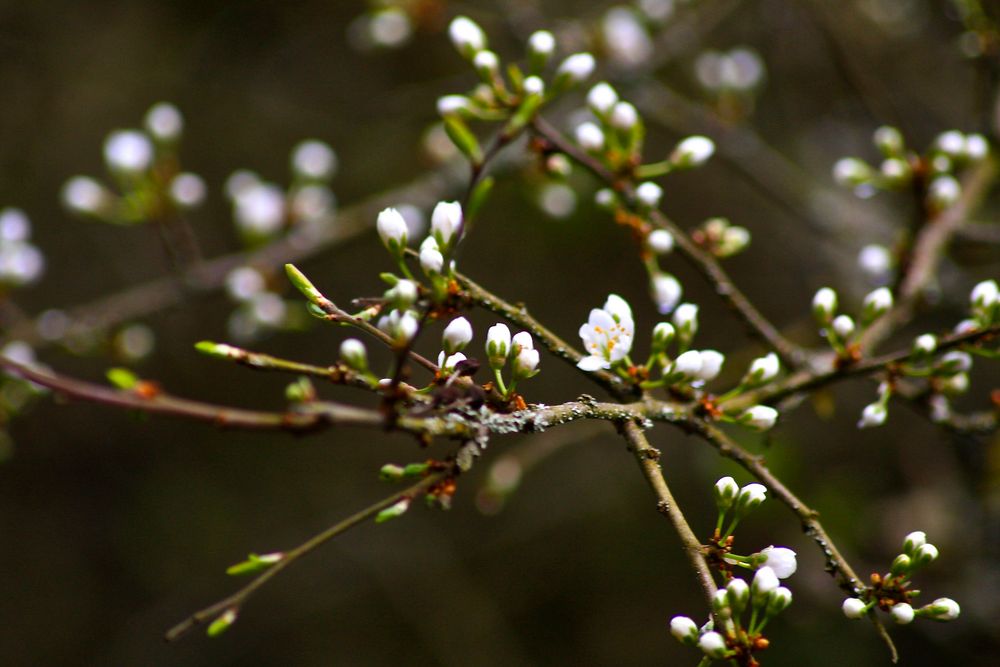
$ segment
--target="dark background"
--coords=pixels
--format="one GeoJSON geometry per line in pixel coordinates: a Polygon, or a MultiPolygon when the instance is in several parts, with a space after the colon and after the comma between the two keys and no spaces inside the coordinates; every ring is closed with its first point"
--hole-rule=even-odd
{"type": "MultiPolygon", "coordinates": [[[[612,429],[578,423],[535,438],[496,438],[487,454],[555,444],[498,514],[485,517],[475,506],[490,460],[461,480],[453,511],[444,514],[417,508],[396,523],[358,528],[292,568],[251,599],[235,627],[216,641],[197,633],[172,646],[161,642],[165,628],[236,588],[223,570],[246,554],[287,548],[388,492],[375,478],[380,464],[422,459],[409,438],[352,430],[307,437],[218,431],[201,425],[46,399],[10,426],[15,446],[0,470],[0,661],[7,665],[694,664],[699,658],[668,635],[672,614],[703,615],[703,603],[674,536],[612,429]]],[[[286,183],[288,150],[303,137],[330,141],[342,161],[334,187],[342,206],[406,182],[434,167],[419,144],[439,95],[467,90],[474,78],[432,17],[402,50],[360,52],[347,45],[347,25],[366,9],[361,2],[81,2],[0,2],[0,204],[25,208],[49,263],[43,282],[16,295],[27,313],[68,307],[163,274],[167,268],[155,232],[78,221],[58,207],[58,190],[69,175],[102,173],[100,147],[108,130],[136,125],[152,102],[172,100],[187,116],[183,163],[206,178],[212,196],[190,221],[209,256],[238,248],[221,184],[239,166],[286,183]]],[[[664,60],[651,74],[607,73],[627,98],[651,100],[663,117],[650,123],[649,156],[663,155],[682,134],[707,130],[721,145],[708,168],[666,180],[666,210],[686,228],[720,214],[753,231],[753,245],[727,265],[762,310],[801,343],[819,344],[806,311],[814,290],[830,282],[853,307],[869,288],[853,262],[863,244],[892,241],[910,216],[907,197],[884,195],[860,203],[833,185],[829,166],[847,153],[875,159],[869,133],[882,122],[898,124],[915,147],[924,147],[943,129],[982,130],[975,68],[956,48],[962,30],[947,2],[847,0],[841,3],[705,0],[677,14],[690,24],[662,45],[664,60]],[[773,149],[748,147],[739,134],[649,95],[652,80],[702,104],[691,70],[698,51],[755,47],[769,71],[748,126],[773,149]]],[[[908,531],[925,529],[943,556],[918,579],[927,599],[948,595],[963,604],[960,622],[893,628],[905,664],[987,664],[998,649],[997,442],[949,436],[900,404],[884,429],[854,430],[859,409],[874,398],[874,384],[854,380],[787,415],[769,437],[737,433],[816,508],[858,572],[886,569],[908,531]]],[[[629,236],[588,203],[593,183],[577,174],[581,205],[568,220],[549,220],[533,204],[539,175],[531,169],[506,176],[463,251],[459,267],[506,298],[522,301],[569,340],[589,310],[614,290],[634,303],[641,350],[656,319],[629,236]]],[[[745,552],[780,543],[800,553],[793,608],[771,624],[767,664],[883,664],[886,652],[868,624],[846,621],[839,610],[842,597],[788,510],[771,500],[738,531],[745,552]]],[[[158,349],[135,369],[180,395],[237,405],[281,408],[286,379],[221,364],[192,352],[197,339],[223,339],[232,303],[216,294],[150,318],[158,349]]],[[[724,473],[751,479],[697,440],[660,426],[649,437],[664,450],[664,469],[696,532],[707,532],[714,519],[710,485],[724,473]]],[[[500,55],[515,57],[525,30],[598,20],[605,3],[448,3],[441,16],[468,13],[483,23],[500,55]]],[[[374,293],[389,261],[371,232],[312,258],[301,266],[334,299],[374,293]]],[[[665,259],[704,314],[697,346],[725,351],[731,381],[759,351],[680,258],[665,259]]],[[[941,307],[907,334],[949,329],[959,319],[969,287],[996,272],[996,251],[960,243],[944,268],[941,307]]],[[[319,363],[333,359],[344,332],[316,326],[306,333],[276,334],[254,344],[257,349],[319,363]]],[[[542,375],[524,386],[528,401],[555,403],[595,390],[544,355],[542,375]]],[[[107,354],[82,357],[53,347],[39,353],[55,369],[97,381],[116,360],[107,354]]],[[[996,372],[982,362],[963,406],[983,408],[996,372]]],[[[492,318],[475,313],[478,347],[492,318]]]]}

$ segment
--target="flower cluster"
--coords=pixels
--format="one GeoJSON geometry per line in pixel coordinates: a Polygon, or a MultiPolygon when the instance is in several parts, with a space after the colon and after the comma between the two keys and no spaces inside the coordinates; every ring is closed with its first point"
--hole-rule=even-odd
{"type": "Polygon", "coordinates": [[[936,560],[939,554],[938,549],[927,541],[924,531],[913,531],[904,538],[903,551],[894,559],[889,572],[884,574],[872,573],[871,586],[864,589],[858,596],[845,599],[842,606],[843,613],[850,619],[864,618],[874,607],[886,611],[897,624],[908,624],[918,617],[941,621],[955,620],[960,615],[960,608],[957,602],[949,598],[939,598],[930,603],[915,608],[913,604],[920,591],[913,589],[911,580],[913,573],[936,560]]]}
{"type": "Polygon", "coordinates": [[[865,296],[857,322],[849,314],[838,314],[838,295],[832,288],[822,287],[814,296],[812,303],[813,314],[821,328],[820,332],[841,358],[850,359],[856,352],[854,344],[858,336],[862,333],[878,319],[890,311],[894,304],[892,292],[886,287],[877,288],[865,296]]]}
{"type": "Polygon", "coordinates": [[[502,323],[497,323],[488,330],[485,348],[489,365],[493,371],[497,389],[504,398],[513,397],[517,381],[535,376],[539,371],[538,367],[540,359],[539,353],[534,347],[534,340],[528,331],[522,331],[512,336],[508,327],[502,323]],[[503,379],[502,372],[509,360],[511,364],[510,381],[506,384],[503,379]]]}
{"type": "Polygon", "coordinates": [[[20,209],[9,207],[0,209],[0,286],[7,288],[33,284],[41,277],[45,267],[45,258],[41,251],[30,241],[31,233],[31,224],[27,215],[20,209]]]}
{"type": "Polygon", "coordinates": [[[234,172],[226,181],[225,192],[232,205],[234,221],[244,241],[251,245],[262,243],[286,231],[293,231],[308,236],[315,234],[332,221],[336,210],[336,198],[329,185],[338,168],[338,158],[330,145],[315,139],[310,139],[301,142],[293,148],[290,158],[292,181],[287,189],[261,178],[258,174],[245,169],[234,172]]]}
{"type": "Polygon", "coordinates": [[[762,631],[770,620],[789,607],[792,602],[792,593],[788,588],[780,585],[779,578],[771,567],[763,566],[757,569],[749,585],[743,578],[732,578],[725,588],[718,589],[713,600],[713,618],[699,628],[691,618],[684,616],[674,616],[670,622],[670,631],[681,643],[699,647],[708,660],[729,660],[743,658],[742,664],[757,664],[744,661],[754,653],[767,648],[769,641],[763,636],[762,631]],[[743,619],[748,611],[749,619],[743,619]]]}
{"type": "Polygon", "coordinates": [[[940,134],[922,155],[908,148],[900,131],[894,127],[882,126],[875,130],[872,141],[883,157],[878,169],[857,157],[847,157],[836,162],[833,168],[834,180],[845,186],[852,187],[858,196],[869,197],[878,190],[895,191],[916,188],[931,212],[938,212],[952,206],[961,195],[961,186],[955,175],[959,169],[987,158],[990,151],[988,140],[981,134],[965,134],[957,130],[951,130],[940,134]]]}
{"type": "Polygon", "coordinates": [[[69,211],[91,218],[117,224],[131,224],[170,218],[186,210],[198,207],[204,200],[206,193],[204,181],[196,174],[180,171],[177,156],[177,147],[183,131],[183,117],[172,104],[161,102],[150,108],[145,117],[143,129],[116,130],[108,135],[103,146],[104,163],[117,187],[118,193],[90,176],[74,176],[66,182],[62,190],[62,201],[69,211]]]}

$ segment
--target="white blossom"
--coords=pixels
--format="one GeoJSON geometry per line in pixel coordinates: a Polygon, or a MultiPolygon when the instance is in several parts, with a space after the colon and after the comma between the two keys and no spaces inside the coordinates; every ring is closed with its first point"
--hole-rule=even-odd
{"type": "Polygon", "coordinates": [[[684,303],[677,307],[673,315],[673,323],[679,332],[685,332],[688,338],[698,331],[698,306],[690,303],[684,303]]]}
{"type": "Polygon", "coordinates": [[[887,415],[887,408],[881,403],[871,403],[864,408],[857,424],[857,428],[861,429],[881,426],[886,421],[887,415]]]}
{"type": "Polygon", "coordinates": [[[842,611],[847,618],[854,620],[862,618],[866,614],[867,608],[866,604],[859,598],[849,597],[851,598],[846,598],[842,604],[842,611]]]}
{"type": "Polygon", "coordinates": [[[591,75],[595,67],[595,61],[593,56],[588,53],[577,53],[567,57],[559,66],[556,73],[556,77],[564,79],[568,82],[573,84],[580,83],[591,75]]]}
{"type": "Polygon", "coordinates": [[[690,618],[685,616],[674,616],[670,622],[670,630],[672,635],[680,641],[685,643],[689,642],[693,643],[698,638],[698,628],[694,621],[690,618]]]}
{"type": "Polygon", "coordinates": [[[655,183],[647,181],[638,185],[636,189],[636,198],[644,205],[650,208],[655,208],[659,203],[663,195],[663,191],[661,187],[655,183]]]}
{"type": "Polygon", "coordinates": [[[764,558],[763,563],[772,569],[779,579],[785,579],[794,574],[797,568],[797,563],[796,554],[793,550],[783,547],[775,547],[772,545],[759,552],[764,558]]]}
{"type": "Polygon", "coordinates": [[[456,201],[450,202],[441,201],[435,206],[431,218],[431,233],[441,247],[446,248],[450,246],[454,238],[461,233],[463,222],[463,212],[460,203],[456,201]]]}
{"type": "Polygon", "coordinates": [[[696,135],[686,138],[677,144],[670,156],[670,162],[678,167],[687,168],[694,168],[703,165],[715,152],[715,143],[707,137],[696,135]]]}
{"type": "Polygon", "coordinates": [[[903,545],[904,553],[911,555],[918,549],[927,543],[927,537],[925,531],[914,531],[905,535],[903,545]]]}
{"type": "Polygon", "coordinates": [[[952,599],[948,598],[938,598],[924,608],[926,609],[930,618],[940,621],[951,621],[957,619],[960,614],[960,607],[958,603],[952,599]]]}
{"type": "Polygon", "coordinates": [[[670,232],[664,229],[656,229],[649,233],[646,240],[649,248],[657,254],[662,255],[670,253],[674,246],[674,239],[670,232]]]}
{"type": "Polygon", "coordinates": [[[424,273],[428,275],[441,273],[444,265],[444,257],[436,245],[422,244],[419,254],[419,262],[424,273]]]}
{"type": "Polygon", "coordinates": [[[863,307],[866,314],[866,318],[870,321],[880,316],[893,307],[893,299],[891,291],[886,287],[881,287],[867,294],[863,302],[863,307]]]}
{"type": "Polygon", "coordinates": [[[92,178],[85,176],[75,176],[67,181],[61,192],[61,198],[64,205],[72,211],[89,215],[94,215],[106,208],[112,196],[99,182],[92,178]]]}
{"type": "Polygon", "coordinates": [[[292,169],[297,174],[306,178],[318,180],[326,180],[333,176],[338,164],[337,157],[332,148],[324,142],[314,139],[310,139],[301,142],[293,150],[291,160],[292,169]]]}
{"type": "Polygon", "coordinates": [[[937,344],[937,340],[935,336],[931,334],[923,334],[914,339],[913,347],[914,353],[925,355],[930,355],[935,351],[937,344]]]}
{"type": "Polygon", "coordinates": [[[724,355],[715,350],[700,350],[701,362],[701,368],[696,374],[697,378],[706,382],[711,380],[718,376],[720,372],[725,359],[724,355]]]}
{"type": "Polygon", "coordinates": [[[525,93],[529,95],[544,95],[545,87],[544,81],[538,76],[529,76],[524,80],[523,87],[525,93]]]}
{"type": "Polygon", "coordinates": [[[489,328],[487,333],[486,344],[486,350],[491,368],[499,368],[503,366],[511,349],[511,344],[512,340],[510,331],[506,324],[498,323],[489,328]]]}
{"type": "Polygon", "coordinates": [[[110,134],[104,143],[104,157],[110,169],[126,173],[139,173],[148,169],[152,162],[154,153],[152,143],[144,133],[134,130],[119,130],[110,134]]]}
{"type": "Polygon", "coordinates": [[[768,430],[773,427],[778,417],[778,411],[771,407],[762,405],[755,405],[744,411],[738,421],[761,431],[768,430]]]}
{"type": "Polygon", "coordinates": [[[359,340],[355,338],[348,338],[341,343],[340,350],[340,357],[349,367],[357,371],[362,372],[367,371],[367,358],[365,345],[359,340]]]}
{"type": "Polygon", "coordinates": [[[589,152],[597,152],[603,149],[605,144],[605,138],[603,130],[596,124],[588,121],[577,126],[575,130],[575,138],[580,147],[589,152]]]}
{"type": "Polygon", "coordinates": [[[465,317],[457,317],[448,324],[443,333],[442,343],[444,349],[448,354],[452,354],[466,347],[473,338],[473,332],[471,324],[465,317]]]}
{"type": "Polygon", "coordinates": [[[511,350],[512,354],[517,355],[523,349],[534,349],[533,340],[530,333],[526,331],[522,331],[513,336],[511,340],[511,350]]]}
{"type": "Polygon", "coordinates": [[[778,588],[780,584],[779,579],[774,570],[769,566],[766,565],[759,568],[754,575],[751,585],[751,595],[757,600],[764,601],[773,590],[778,588]]]}
{"type": "Polygon", "coordinates": [[[592,309],[587,323],[580,327],[579,333],[588,355],[578,362],[578,367],[586,371],[610,368],[612,364],[619,362],[629,353],[634,337],[634,326],[630,307],[621,297],[611,294],[603,309],[592,309]]]}
{"type": "Polygon", "coordinates": [[[439,353],[437,361],[440,368],[446,373],[450,373],[454,371],[456,367],[461,361],[468,360],[465,354],[461,352],[457,352],[453,354],[448,355],[443,351],[439,353]]]}
{"type": "Polygon", "coordinates": [[[837,309],[838,300],[836,292],[832,289],[828,287],[823,287],[815,293],[812,303],[813,310],[817,317],[822,321],[829,321],[834,315],[837,309]]]}
{"type": "Polygon", "coordinates": [[[377,230],[385,246],[392,251],[399,251],[406,245],[407,239],[407,226],[403,217],[397,209],[391,207],[385,209],[379,213],[377,220],[377,230]]]}
{"type": "Polygon", "coordinates": [[[587,98],[587,102],[590,108],[599,115],[606,115],[619,100],[617,93],[612,86],[605,82],[601,82],[592,87],[588,93],[587,98]]]}
{"type": "Polygon", "coordinates": [[[865,183],[872,177],[872,169],[868,164],[856,158],[842,158],[835,163],[833,169],[833,178],[840,185],[852,187],[865,183]]]}
{"type": "Polygon", "coordinates": [[[207,193],[207,189],[204,181],[200,176],[188,172],[184,172],[177,175],[170,183],[169,190],[171,199],[179,206],[185,208],[194,208],[201,204],[204,200],[207,193]]]}
{"type": "Polygon", "coordinates": [[[964,134],[956,130],[950,130],[941,134],[936,138],[935,143],[936,147],[942,152],[952,157],[959,157],[964,153],[966,141],[964,134]]]}
{"type": "Polygon", "coordinates": [[[437,98],[436,106],[438,114],[442,116],[447,116],[461,112],[468,112],[472,110],[472,103],[470,99],[464,95],[452,94],[437,98]]]}
{"type": "Polygon", "coordinates": [[[473,62],[473,66],[482,74],[488,78],[488,77],[497,75],[499,70],[499,59],[496,53],[488,50],[481,50],[474,55],[473,62]]]}
{"type": "Polygon", "coordinates": [[[961,351],[953,350],[943,355],[938,362],[937,367],[940,372],[945,373],[955,373],[968,372],[972,366],[972,358],[968,353],[961,351]]]}
{"type": "Polygon", "coordinates": [[[555,38],[551,32],[544,30],[540,30],[531,34],[528,40],[528,44],[529,50],[533,53],[546,58],[550,57],[554,53],[556,46],[556,42],[555,38]]]}
{"type": "Polygon", "coordinates": [[[981,160],[989,154],[989,144],[986,138],[980,134],[971,134],[966,136],[964,151],[965,157],[970,160],[975,161],[981,160]]]}
{"type": "Polygon", "coordinates": [[[897,624],[903,625],[908,624],[914,620],[915,613],[911,605],[904,602],[899,602],[892,606],[890,610],[890,615],[897,624]]]}
{"type": "Polygon", "coordinates": [[[152,106],[148,111],[144,119],[144,126],[151,136],[158,140],[168,142],[177,140],[183,131],[184,121],[180,111],[172,104],[165,102],[161,102],[152,106]]]}
{"type": "Polygon", "coordinates": [[[449,36],[456,49],[464,56],[471,58],[479,51],[486,48],[487,42],[486,36],[480,26],[466,16],[458,16],[449,23],[449,36]]]}
{"type": "Polygon", "coordinates": [[[720,658],[728,653],[724,637],[719,633],[712,630],[701,635],[698,641],[699,648],[708,656],[714,658],[720,658]]]}
{"type": "Polygon", "coordinates": [[[638,113],[635,107],[630,103],[622,101],[615,104],[611,111],[610,120],[611,125],[617,129],[624,131],[631,130],[638,122],[638,113]]]}
{"type": "Polygon", "coordinates": [[[279,231],[284,223],[286,214],[284,192],[275,185],[267,183],[258,183],[239,192],[235,199],[234,217],[240,228],[253,234],[268,235],[279,231]]]}
{"type": "Polygon", "coordinates": [[[990,308],[1000,300],[1000,290],[996,281],[991,279],[979,283],[970,291],[970,303],[973,308],[985,310],[990,308]]]}
{"type": "Polygon", "coordinates": [[[946,208],[951,206],[956,203],[961,194],[961,186],[955,178],[949,175],[942,175],[934,178],[931,182],[928,188],[928,199],[939,208],[946,208]]]}
{"type": "Polygon", "coordinates": [[[671,367],[671,372],[680,374],[687,379],[697,379],[701,371],[703,364],[702,356],[697,350],[690,350],[678,356],[674,361],[671,367]]]}
{"type": "Polygon", "coordinates": [[[739,486],[731,476],[726,476],[719,479],[715,484],[715,489],[714,493],[719,510],[726,511],[736,499],[739,494],[740,490],[739,486]]]}
{"type": "Polygon", "coordinates": [[[529,348],[522,348],[514,358],[512,364],[512,372],[515,379],[530,377],[536,373],[539,362],[540,356],[537,350],[529,348]]]}
{"type": "Polygon", "coordinates": [[[841,340],[846,340],[855,332],[855,325],[853,319],[847,315],[838,315],[832,322],[832,329],[841,340]]]}

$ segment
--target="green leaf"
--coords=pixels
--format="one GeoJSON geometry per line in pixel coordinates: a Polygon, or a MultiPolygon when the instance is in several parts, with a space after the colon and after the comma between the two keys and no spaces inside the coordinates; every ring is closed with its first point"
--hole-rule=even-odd
{"type": "Polygon", "coordinates": [[[138,384],[139,378],[130,370],[125,368],[118,367],[109,369],[106,373],[107,379],[116,387],[123,390],[131,390],[138,384]]]}
{"type": "Polygon", "coordinates": [[[477,139],[463,120],[455,115],[450,115],[443,120],[446,132],[458,149],[471,161],[473,165],[481,165],[483,161],[483,154],[477,139]]]}

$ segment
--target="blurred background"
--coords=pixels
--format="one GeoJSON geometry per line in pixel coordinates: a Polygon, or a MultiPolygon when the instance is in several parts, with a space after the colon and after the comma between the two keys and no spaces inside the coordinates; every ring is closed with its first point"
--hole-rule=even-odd
{"type": "MultiPolygon", "coordinates": [[[[267,267],[257,266],[270,291],[289,300],[249,306],[224,290],[193,290],[172,307],[53,344],[73,307],[170,274],[171,265],[153,225],[111,225],[73,216],[59,203],[64,182],[78,173],[106,180],[101,144],[112,129],[138,127],[151,104],[169,100],[185,114],[180,162],[208,185],[205,205],[185,215],[206,258],[240,251],[246,244],[223,188],[238,168],[285,188],[291,148],[309,137],[331,144],[340,164],[331,188],[351,237],[318,250],[296,247],[302,269],[335,301],[381,293],[377,273],[392,267],[370,226],[378,208],[354,205],[437,172],[440,194],[405,193],[413,218],[437,198],[462,192],[435,124],[437,97],[469,90],[476,78],[446,39],[447,20],[462,12],[481,22],[502,58],[520,58],[526,34],[552,28],[564,53],[591,48],[599,57],[599,73],[639,107],[648,125],[647,157],[664,156],[681,136],[703,132],[717,141],[719,151],[706,168],[665,179],[665,211],[687,229],[720,215],[752,231],[752,245],[725,264],[761,309],[801,344],[821,344],[807,313],[815,289],[832,284],[850,308],[887,276],[877,261],[857,262],[863,247],[895,243],[914,213],[907,194],[879,193],[863,199],[834,183],[830,167],[845,154],[876,160],[871,132],[889,122],[921,151],[942,131],[988,132],[987,74],[957,3],[924,0],[605,2],[413,0],[392,11],[360,1],[0,1],[0,206],[24,209],[46,266],[39,280],[6,295],[4,328],[30,340],[40,361],[67,374],[103,383],[106,368],[124,365],[178,395],[233,405],[282,409],[287,378],[230,366],[193,352],[196,340],[220,340],[320,364],[332,361],[345,331],[304,323],[302,304],[267,267]],[[24,320],[45,313],[43,334],[24,320]]],[[[495,438],[486,456],[461,483],[450,513],[413,509],[399,522],[356,529],[288,570],[248,602],[236,626],[214,641],[197,632],[170,646],[161,641],[166,628],[237,588],[223,570],[249,553],[286,549],[389,492],[376,478],[381,464],[424,459],[410,438],[350,429],[305,437],[237,432],[43,396],[10,420],[0,468],[0,662],[6,665],[326,665],[696,664],[699,656],[670,637],[666,624],[675,613],[700,618],[704,605],[678,545],[619,438],[604,425],[574,424],[533,438],[495,438]],[[520,485],[505,498],[490,494],[491,464],[503,457],[520,467],[520,485]]],[[[908,531],[924,529],[943,555],[917,579],[927,599],[950,596],[963,605],[959,622],[891,628],[905,665],[996,664],[1000,591],[997,438],[948,434],[900,402],[883,429],[855,430],[860,409],[875,398],[875,384],[854,379],[789,411],[768,437],[733,431],[816,510],[858,572],[885,571],[908,531]]],[[[586,315],[613,290],[634,304],[641,351],[657,316],[631,236],[591,203],[595,184],[582,172],[558,182],[522,158],[500,168],[497,190],[462,249],[459,268],[510,301],[521,301],[569,341],[586,315]]],[[[736,542],[746,553],[776,543],[799,551],[792,610],[771,624],[764,664],[883,664],[889,658],[869,624],[846,621],[838,608],[843,598],[789,510],[770,500],[740,527],[736,542]]],[[[958,239],[943,266],[935,307],[884,349],[906,347],[915,333],[948,331],[962,317],[970,286],[998,273],[994,201],[979,211],[986,234],[958,239]]],[[[713,526],[712,483],[723,474],[752,480],[696,439],[662,426],[650,433],[678,501],[699,534],[713,526]]],[[[723,388],[760,352],[680,256],[663,259],[703,315],[697,345],[727,354],[723,388]]],[[[598,391],[545,355],[541,375],[523,386],[528,401],[551,404],[598,391]]],[[[996,369],[980,362],[958,409],[987,409],[996,369]]],[[[582,104],[580,92],[547,114],[568,130],[582,104]]],[[[322,396],[369,404],[370,398],[320,386],[322,396]]],[[[473,312],[477,347],[494,319],[473,312]]],[[[326,201],[322,224],[343,224],[326,201]]]]}

